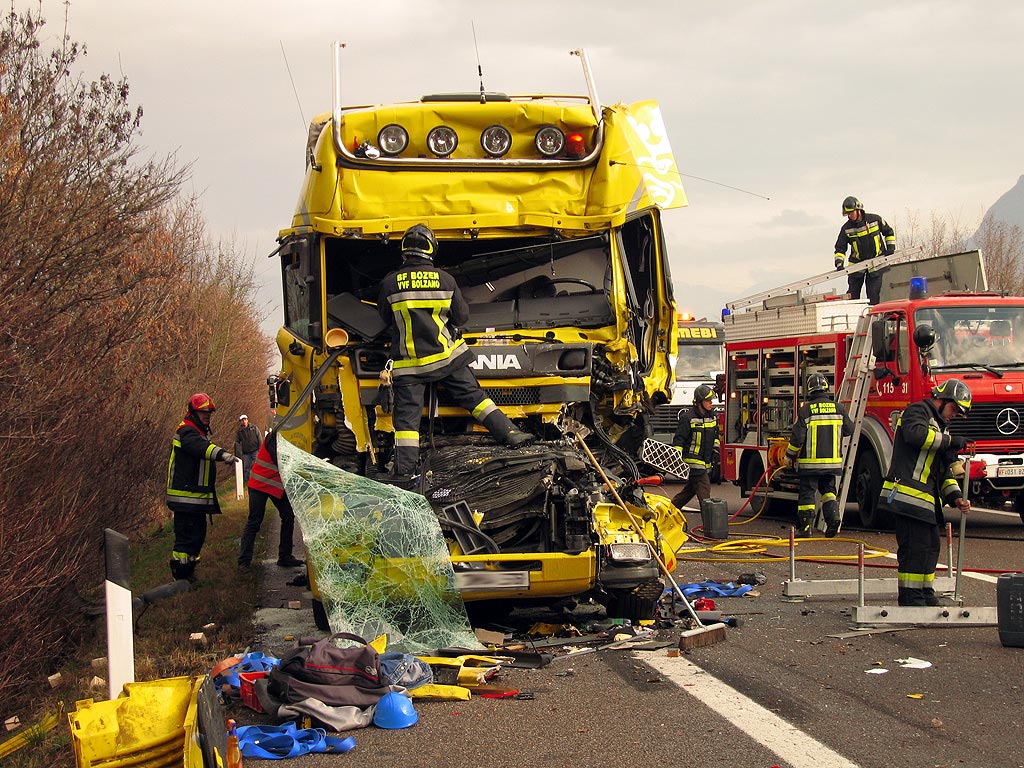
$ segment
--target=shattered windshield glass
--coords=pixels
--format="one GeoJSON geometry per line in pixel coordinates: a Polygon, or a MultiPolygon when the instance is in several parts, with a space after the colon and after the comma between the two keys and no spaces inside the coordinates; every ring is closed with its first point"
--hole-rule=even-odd
{"type": "Polygon", "coordinates": [[[333,632],[350,632],[368,639],[387,633],[389,650],[416,652],[444,647],[480,648],[468,620],[460,594],[454,588],[454,571],[436,514],[423,496],[405,491],[345,471],[290,444],[280,433],[277,440],[280,470],[288,496],[300,525],[319,591],[333,632]]]}
{"type": "Polygon", "coordinates": [[[935,332],[936,339],[931,355],[933,367],[986,366],[1016,366],[1024,359],[1024,306],[980,306],[968,306],[918,309],[914,314],[916,326],[930,325],[935,332]]]}

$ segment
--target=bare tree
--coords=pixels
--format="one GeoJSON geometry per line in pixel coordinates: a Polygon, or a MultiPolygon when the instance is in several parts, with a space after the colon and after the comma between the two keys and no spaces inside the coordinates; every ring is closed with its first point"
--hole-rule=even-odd
{"type": "Polygon", "coordinates": [[[1024,295],[1024,231],[1018,226],[986,217],[974,237],[974,242],[981,251],[984,257],[987,278],[990,289],[1012,295],[1019,296],[1024,295]]]}
{"type": "MultiPolygon", "coordinates": [[[[0,28],[0,292],[4,312],[0,327],[0,548],[6,559],[0,574],[0,623],[7,639],[0,667],[0,710],[15,707],[29,680],[70,649],[82,626],[76,614],[76,590],[98,586],[102,579],[99,544],[106,526],[136,536],[167,515],[161,501],[170,439],[190,392],[208,390],[231,412],[264,399],[269,350],[259,330],[251,277],[232,248],[210,244],[197,202],[178,197],[187,172],[168,159],[140,159],[136,138],[143,112],[128,105],[128,83],[105,76],[88,83],[73,76],[81,46],[66,39],[49,54],[40,49],[41,16],[10,14],[0,28]]],[[[227,420],[222,443],[231,444],[235,420],[227,420]]]]}

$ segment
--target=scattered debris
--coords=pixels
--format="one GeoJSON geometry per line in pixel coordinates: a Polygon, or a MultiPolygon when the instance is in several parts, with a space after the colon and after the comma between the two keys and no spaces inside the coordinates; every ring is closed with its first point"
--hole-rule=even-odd
{"type": "Polygon", "coordinates": [[[902,668],[923,669],[931,667],[933,663],[912,657],[908,657],[908,658],[896,660],[902,668]]]}
{"type": "Polygon", "coordinates": [[[19,717],[16,715],[7,718],[4,722],[5,730],[10,731],[17,729],[21,724],[19,717]]]}
{"type": "Polygon", "coordinates": [[[189,640],[194,646],[204,647],[208,644],[208,640],[203,632],[194,632],[189,635],[189,640]]]}
{"type": "Polygon", "coordinates": [[[60,672],[51,675],[47,677],[48,681],[51,687],[55,689],[60,686],[62,682],[62,677],[60,672]]]}
{"type": "Polygon", "coordinates": [[[912,694],[907,694],[907,698],[916,699],[923,699],[925,695],[921,693],[910,693],[912,694]]]}
{"type": "Polygon", "coordinates": [[[871,674],[886,674],[889,670],[885,668],[876,667],[871,669],[866,670],[866,673],[871,674]]]}
{"type": "Polygon", "coordinates": [[[91,660],[91,665],[92,669],[105,669],[107,665],[107,657],[99,657],[91,660]]]}

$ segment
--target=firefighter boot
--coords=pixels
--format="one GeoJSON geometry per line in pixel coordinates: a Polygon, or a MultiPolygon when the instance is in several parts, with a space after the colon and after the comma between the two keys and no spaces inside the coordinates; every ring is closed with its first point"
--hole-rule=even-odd
{"type": "Polygon", "coordinates": [[[809,538],[813,535],[814,513],[800,513],[798,516],[798,523],[796,535],[797,538],[809,538]]]}
{"type": "Polygon", "coordinates": [[[198,558],[175,552],[169,561],[169,565],[172,575],[175,580],[186,580],[194,583],[197,579],[195,572],[198,558]]]}
{"type": "Polygon", "coordinates": [[[499,410],[495,409],[486,415],[481,422],[496,439],[504,445],[511,448],[518,448],[535,442],[537,438],[532,434],[517,429],[508,417],[499,410]]]}
{"type": "Polygon", "coordinates": [[[824,534],[826,538],[832,538],[836,536],[839,530],[840,524],[840,519],[837,513],[833,513],[826,516],[826,530],[824,534]]]}
{"type": "Polygon", "coordinates": [[[936,595],[933,587],[925,587],[922,591],[924,594],[925,605],[930,606],[939,606],[943,604],[941,599],[936,595]]]}

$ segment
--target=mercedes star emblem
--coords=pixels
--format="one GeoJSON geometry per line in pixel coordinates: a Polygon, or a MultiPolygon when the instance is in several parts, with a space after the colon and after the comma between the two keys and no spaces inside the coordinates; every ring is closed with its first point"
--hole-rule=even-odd
{"type": "Polygon", "coordinates": [[[1010,435],[1016,433],[1020,427],[1021,423],[1021,417],[1017,410],[1013,408],[1005,408],[997,414],[995,421],[998,431],[1004,435],[1010,435]]]}

